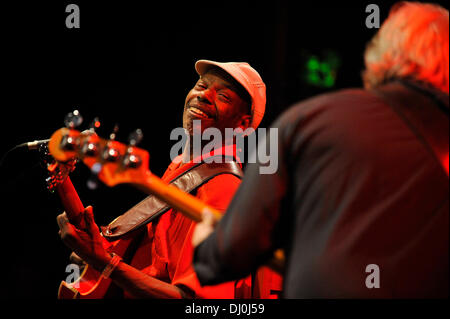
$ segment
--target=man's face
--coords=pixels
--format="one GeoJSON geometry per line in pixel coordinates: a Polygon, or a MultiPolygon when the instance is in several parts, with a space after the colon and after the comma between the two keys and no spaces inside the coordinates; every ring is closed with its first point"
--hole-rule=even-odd
{"type": "Polygon", "coordinates": [[[244,89],[238,85],[229,75],[222,71],[214,68],[202,75],[194,87],[187,95],[185,102],[183,117],[183,127],[188,131],[190,135],[193,135],[193,120],[201,120],[201,132],[210,127],[214,127],[219,129],[223,134],[226,128],[235,128],[240,127],[244,130],[248,127],[250,120],[250,115],[248,114],[249,104],[245,99],[245,93],[241,91],[244,89]]]}

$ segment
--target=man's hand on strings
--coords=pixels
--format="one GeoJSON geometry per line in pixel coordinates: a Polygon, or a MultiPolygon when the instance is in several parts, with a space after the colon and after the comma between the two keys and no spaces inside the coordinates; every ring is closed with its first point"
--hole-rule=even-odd
{"type": "Polygon", "coordinates": [[[85,229],[78,229],[75,225],[71,224],[65,212],[57,216],[57,222],[60,229],[59,234],[65,245],[72,249],[75,254],[84,261],[96,269],[100,271],[106,266],[111,258],[109,254],[105,249],[103,245],[104,240],[101,235],[99,229],[94,220],[93,211],[92,207],[88,206],[83,213],[83,216],[86,227],[85,229]]]}

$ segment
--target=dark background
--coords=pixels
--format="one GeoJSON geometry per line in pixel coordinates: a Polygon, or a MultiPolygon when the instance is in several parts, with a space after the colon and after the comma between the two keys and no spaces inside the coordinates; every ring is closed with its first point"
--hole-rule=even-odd
{"type": "MultiPolygon", "coordinates": [[[[193,64],[199,59],[222,61],[247,61],[259,72],[267,85],[267,111],[261,127],[268,127],[275,118],[292,103],[323,92],[348,87],[360,87],[362,83],[360,76],[363,66],[362,54],[366,43],[377,31],[365,27],[367,3],[379,4],[382,22],[394,1],[313,2],[306,4],[302,1],[289,2],[233,1],[205,2],[148,1],[146,5],[124,1],[36,1],[1,4],[1,64],[2,90],[1,99],[0,154],[23,142],[46,138],[63,125],[64,115],[77,108],[84,118],[83,130],[96,115],[103,123],[99,133],[108,136],[114,124],[120,125],[118,139],[124,141],[131,130],[142,127],[145,137],[140,146],[151,153],[150,169],[160,177],[170,162],[169,151],[174,142],[169,140],[171,129],[182,126],[182,113],[185,96],[197,80],[193,64]],[[305,55],[320,56],[331,49],[341,58],[335,85],[328,88],[317,87],[304,82],[305,55]],[[81,13],[81,29],[67,29],[65,8],[68,3],[78,3],[81,13]]],[[[70,252],[59,239],[56,216],[63,211],[57,195],[49,193],[45,187],[43,170],[39,166],[37,153],[14,151],[8,155],[0,169],[2,209],[0,223],[3,248],[0,253],[3,272],[0,285],[1,295],[7,298],[32,298],[55,299],[59,282],[64,278],[70,252]]],[[[71,177],[85,205],[93,204],[98,224],[105,224],[146,196],[127,186],[112,188],[101,186],[96,190],[90,190],[85,186],[90,172],[81,163],[71,177]]]]}

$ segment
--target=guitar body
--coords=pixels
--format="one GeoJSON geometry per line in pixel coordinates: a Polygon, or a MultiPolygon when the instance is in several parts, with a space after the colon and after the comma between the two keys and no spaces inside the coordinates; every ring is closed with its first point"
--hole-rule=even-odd
{"type": "MultiPolygon", "coordinates": [[[[59,287],[58,294],[58,299],[103,299],[112,289],[112,280],[108,278],[106,279],[101,276],[101,273],[88,265],[86,265],[78,280],[72,283],[69,283],[62,281],[59,287]]],[[[107,250],[120,256],[124,256],[129,248],[132,239],[119,239],[107,250]]]]}
{"type": "Polygon", "coordinates": [[[111,279],[102,279],[99,272],[86,265],[79,279],[73,283],[69,283],[62,281],[59,287],[58,292],[58,299],[103,299],[111,284],[111,279]]]}

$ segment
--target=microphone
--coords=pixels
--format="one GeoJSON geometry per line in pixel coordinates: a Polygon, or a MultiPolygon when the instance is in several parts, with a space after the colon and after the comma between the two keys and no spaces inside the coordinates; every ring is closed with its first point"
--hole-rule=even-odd
{"type": "Polygon", "coordinates": [[[26,148],[29,150],[33,150],[37,149],[42,145],[47,143],[51,140],[49,139],[45,139],[43,140],[37,140],[30,142],[23,143],[18,145],[17,147],[20,148],[26,148]]]}
{"type": "Polygon", "coordinates": [[[33,150],[37,149],[42,145],[47,143],[51,140],[50,139],[46,139],[44,140],[37,140],[30,142],[19,144],[15,146],[4,154],[0,160],[0,167],[2,167],[5,159],[6,159],[7,155],[13,151],[18,149],[22,149],[33,150]]]}

